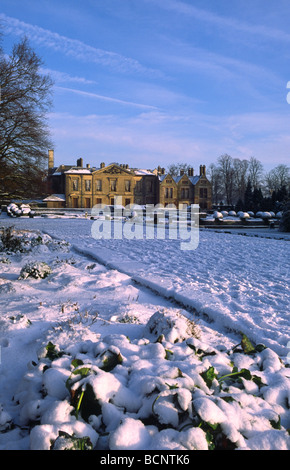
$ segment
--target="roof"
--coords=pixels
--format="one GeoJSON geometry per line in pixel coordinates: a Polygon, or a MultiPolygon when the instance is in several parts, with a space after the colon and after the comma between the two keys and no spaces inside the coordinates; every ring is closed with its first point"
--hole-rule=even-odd
{"type": "MultiPolygon", "coordinates": [[[[184,176],[185,175],[174,176],[169,173],[165,174],[159,175],[159,178],[160,182],[163,182],[165,178],[169,177],[170,176],[177,185],[180,181],[184,176]]],[[[188,180],[194,185],[196,185],[198,182],[200,178],[200,176],[199,175],[193,176],[189,176],[187,175],[188,180]]]]}
{"type": "Polygon", "coordinates": [[[150,175],[155,176],[155,175],[152,170],[144,169],[131,169],[134,171],[135,175],[150,175]]]}

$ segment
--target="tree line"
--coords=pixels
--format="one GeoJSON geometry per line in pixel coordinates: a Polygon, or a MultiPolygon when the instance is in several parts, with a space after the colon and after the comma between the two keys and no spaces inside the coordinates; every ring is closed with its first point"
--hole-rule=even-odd
{"type": "Polygon", "coordinates": [[[253,156],[249,160],[234,158],[227,154],[219,156],[216,163],[212,163],[208,169],[207,175],[212,184],[212,196],[213,204],[217,205],[221,204],[234,207],[239,210],[279,210],[280,206],[290,197],[290,168],[284,164],[279,164],[269,172],[265,172],[262,163],[253,156]]]}
{"type": "MultiPolygon", "coordinates": [[[[234,158],[227,154],[223,154],[218,158],[216,163],[211,163],[207,169],[207,177],[212,185],[212,203],[216,206],[227,206],[236,210],[253,211],[264,211],[279,210],[290,197],[290,168],[284,164],[279,164],[269,172],[265,172],[262,163],[254,157],[247,159],[234,158]]],[[[180,163],[176,164],[170,164],[167,169],[169,173],[176,176],[179,175],[181,170],[188,172],[190,165],[185,163],[180,163]]]]}

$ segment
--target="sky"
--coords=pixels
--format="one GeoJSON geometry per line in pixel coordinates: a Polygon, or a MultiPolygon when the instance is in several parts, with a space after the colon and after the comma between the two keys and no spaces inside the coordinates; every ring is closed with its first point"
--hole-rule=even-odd
{"type": "Polygon", "coordinates": [[[197,171],[200,164],[216,164],[219,157],[225,153],[240,159],[258,158],[267,172],[279,164],[290,164],[290,0],[115,0],[0,0],[0,23],[4,32],[3,45],[6,54],[24,36],[28,37],[31,46],[43,60],[42,73],[50,74],[54,81],[53,106],[48,116],[55,155],[55,164],[75,164],[79,156],[92,166],[113,162],[124,163],[132,167],[154,169],[159,165],[166,168],[173,163],[188,163],[197,171]]]}

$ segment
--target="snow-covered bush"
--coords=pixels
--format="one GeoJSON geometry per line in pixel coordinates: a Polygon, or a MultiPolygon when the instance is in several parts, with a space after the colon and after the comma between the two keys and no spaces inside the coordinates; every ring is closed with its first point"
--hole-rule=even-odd
{"type": "Polygon", "coordinates": [[[213,215],[214,219],[218,220],[222,220],[223,218],[223,214],[221,212],[217,211],[215,211],[213,215]]]}
{"type": "Polygon", "coordinates": [[[197,337],[199,336],[199,332],[197,326],[193,321],[186,318],[182,315],[178,315],[165,310],[161,310],[154,313],[146,325],[143,333],[145,337],[155,341],[162,336],[163,336],[165,340],[173,343],[180,342],[186,339],[194,336],[197,337]]]}
{"type": "Polygon", "coordinates": [[[3,227],[0,239],[0,248],[2,251],[11,252],[22,252],[24,249],[22,239],[15,234],[13,225],[8,227],[3,227]]]}
{"type": "Polygon", "coordinates": [[[237,216],[236,212],[232,210],[231,212],[230,210],[228,215],[233,217],[237,216]]]}
{"type": "Polygon", "coordinates": [[[26,279],[30,277],[37,279],[41,279],[45,278],[49,275],[50,275],[52,271],[48,264],[44,262],[27,262],[29,263],[25,264],[21,270],[20,274],[19,279],[26,279]]]}
{"type": "Polygon", "coordinates": [[[239,212],[239,214],[238,215],[241,221],[245,221],[245,220],[250,218],[250,215],[246,212],[239,212]]]}

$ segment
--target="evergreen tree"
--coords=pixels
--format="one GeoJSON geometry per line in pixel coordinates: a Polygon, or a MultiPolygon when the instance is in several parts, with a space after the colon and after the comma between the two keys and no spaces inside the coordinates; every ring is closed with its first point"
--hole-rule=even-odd
{"type": "Polygon", "coordinates": [[[254,210],[253,203],[253,196],[252,185],[249,179],[245,192],[244,199],[244,209],[247,211],[252,211],[254,210]]]}

